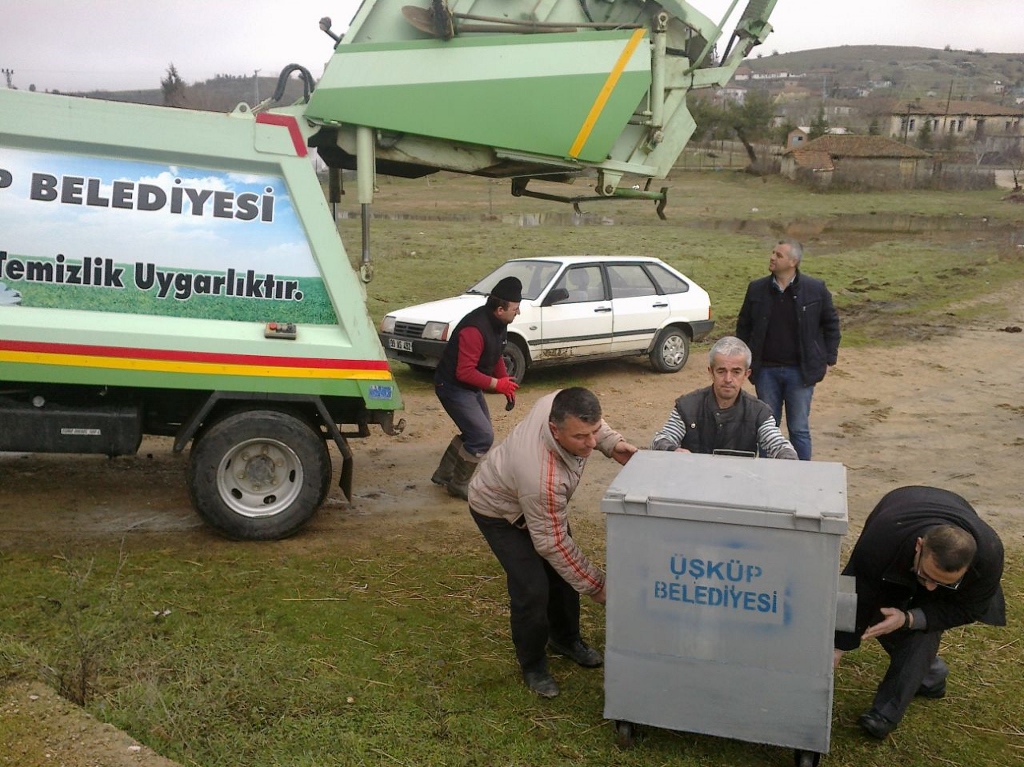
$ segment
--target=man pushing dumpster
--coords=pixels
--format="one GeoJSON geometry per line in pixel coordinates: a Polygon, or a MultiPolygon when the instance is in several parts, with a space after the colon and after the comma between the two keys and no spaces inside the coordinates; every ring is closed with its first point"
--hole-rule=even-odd
{"type": "Polygon", "coordinates": [[[603,662],[601,654],[586,643],[580,636],[580,593],[603,605],[605,598],[605,574],[585,556],[573,539],[566,508],[580,481],[587,459],[595,449],[624,465],[638,449],[605,423],[598,398],[586,388],[573,387],[542,397],[499,446],[490,451],[468,486],[470,513],[507,574],[512,639],[526,685],[539,696],[549,698],[559,695],[559,687],[547,669],[547,648],[585,667],[600,667],[603,662]]]}
{"type": "Polygon", "coordinates": [[[712,382],[710,386],[696,390],[677,399],[666,423],[654,436],[651,446],[652,450],[713,454],[718,452],[754,455],[758,452],[770,458],[797,460],[797,452],[780,430],[769,405],[742,390],[743,384],[750,378],[752,355],[749,347],[739,338],[728,336],[717,341],[710,350],[708,371],[712,382]]]}
{"type": "Polygon", "coordinates": [[[1000,584],[1003,567],[1003,546],[997,534],[979,516],[966,500],[952,492],[932,487],[912,486],[895,489],[883,497],[871,512],[843,573],[856,579],[857,613],[856,632],[836,632],[834,662],[837,667],[844,651],[855,649],[862,640],[876,638],[890,657],[890,664],[875,696],[873,706],[858,718],[858,726],[873,738],[884,739],[901,721],[913,698],[944,698],[949,669],[938,653],[943,630],[975,622],[1005,626],[1005,600],[1000,584]]]}

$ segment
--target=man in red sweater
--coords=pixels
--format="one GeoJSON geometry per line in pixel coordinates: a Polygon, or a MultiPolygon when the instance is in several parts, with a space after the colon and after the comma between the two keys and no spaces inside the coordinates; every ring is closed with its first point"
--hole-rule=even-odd
{"type": "Polygon", "coordinates": [[[483,391],[501,393],[512,403],[518,383],[508,375],[503,358],[503,351],[507,343],[507,327],[519,313],[522,291],[520,279],[508,276],[499,281],[488,295],[486,303],[467,314],[452,333],[435,373],[435,392],[442,405],[461,432],[452,439],[431,479],[434,484],[446,486],[450,495],[466,500],[468,483],[480,460],[493,445],[494,433],[483,391]]]}

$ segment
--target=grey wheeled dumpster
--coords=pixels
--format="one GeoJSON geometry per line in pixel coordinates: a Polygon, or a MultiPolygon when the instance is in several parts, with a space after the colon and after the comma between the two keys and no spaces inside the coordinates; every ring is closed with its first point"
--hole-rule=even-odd
{"type": "Polygon", "coordinates": [[[847,525],[846,472],[841,464],[642,451],[634,456],[611,483],[601,503],[607,525],[607,583],[604,717],[615,721],[620,743],[630,743],[634,725],[646,725],[794,748],[797,765],[813,765],[828,751],[831,727],[833,635],[836,624],[840,547],[847,525]]]}

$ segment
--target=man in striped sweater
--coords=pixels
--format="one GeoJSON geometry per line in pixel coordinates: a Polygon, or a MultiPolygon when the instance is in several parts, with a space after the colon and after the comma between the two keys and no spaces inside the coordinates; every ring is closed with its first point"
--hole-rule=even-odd
{"type": "Polygon", "coordinates": [[[709,353],[709,371],[712,382],[711,386],[694,391],[677,399],[666,423],[654,437],[650,448],[656,450],[712,454],[717,453],[748,455],[762,454],[766,457],[797,460],[798,456],[793,446],[782,433],[768,405],[742,390],[751,373],[751,350],[738,338],[727,336],[716,342],[709,353]]]}
{"type": "Polygon", "coordinates": [[[587,460],[596,451],[624,465],[638,449],[604,421],[598,398],[586,388],[572,387],[542,397],[500,445],[490,451],[469,484],[470,513],[507,575],[512,640],[526,686],[543,698],[558,696],[560,689],[548,670],[547,649],[590,669],[603,665],[602,655],[580,637],[580,595],[586,595],[600,605],[605,602],[605,574],[580,548],[572,535],[567,507],[580,482],[587,460]]]}

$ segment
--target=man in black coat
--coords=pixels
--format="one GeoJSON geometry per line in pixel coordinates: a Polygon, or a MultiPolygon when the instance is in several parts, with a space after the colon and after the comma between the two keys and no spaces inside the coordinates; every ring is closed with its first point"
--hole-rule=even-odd
{"type": "Polygon", "coordinates": [[[857,648],[862,640],[876,638],[891,658],[889,668],[878,688],[872,708],[860,716],[857,723],[868,734],[882,740],[896,727],[914,697],[943,698],[949,668],[937,654],[943,630],[976,622],[997,626],[1006,625],[1005,602],[1000,583],[1003,567],[1003,547],[998,535],[981,519],[965,499],[949,491],[931,487],[911,486],[892,491],[882,498],[870,514],[843,573],[856,578],[857,613],[856,632],[835,632],[835,663],[838,667],[843,652],[857,648]]]}
{"type": "Polygon", "coordinates": [[[787,240],[776,244],[769,261],[769,275],[750,282],[738,317],[735,335],[750,347],[752,354],[752,379],[759,399],[771,406],[776,422],[781,426],[784,407],[789,438],[801,460],[810,460],[812,451],[809,421],[811,401],[815,385],[824,378],[828,367],[836,365],[841,336],[839,319],[831,295],[823,281],[803,274],[799,268],[804,250],[797,241],[787,240]]]}

